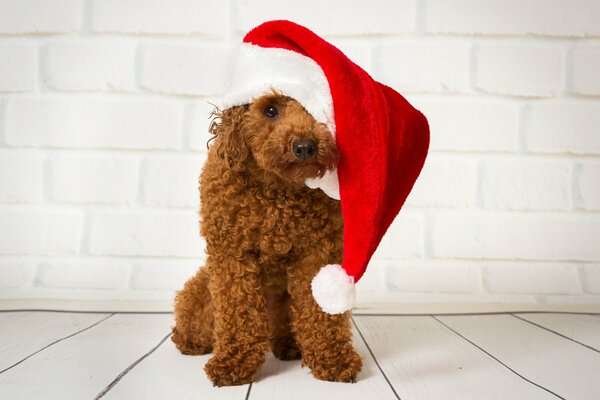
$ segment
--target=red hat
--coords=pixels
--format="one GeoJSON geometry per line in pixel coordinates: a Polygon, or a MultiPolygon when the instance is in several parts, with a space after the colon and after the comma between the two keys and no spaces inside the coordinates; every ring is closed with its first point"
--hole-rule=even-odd
{"type": "Polygon", "coordinates": [[[328,173],[321,179],[308,179],[306,183],[310,188],[320,188],[329,196],[340,200],[344,224],[344,252],[342,265],[325,265],[312,280],[313,296],[323,311],[332,314],[342,313],[352,307],[354,300],[354,285],[362,276],[381,239],[404,203],[424,164],[429,144],[429,130],[426,118],[394,90],[374,80],[368,73],[351,61],[338,49],[306,28],[288,21],[279,20],[264,23],[249,32],[237,50],[234,60],[229,88],[223,99],[225,107],[250,103],[253,99],[274,89],[299,101],[317,121],[325,123],[333,134],[340,153],[340,160],[336,170],[328,173]]]}

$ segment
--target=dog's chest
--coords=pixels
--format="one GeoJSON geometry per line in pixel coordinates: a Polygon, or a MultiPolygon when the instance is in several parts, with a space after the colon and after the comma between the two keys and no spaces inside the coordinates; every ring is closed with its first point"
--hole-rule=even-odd
{"type": "Polygon", "coordinates": [[[260,251],[272,254],[288,254],[291,250],[311,246],[322,236],[335,236],[341,229],[341,215],[338,203],[310,189],[299,192],[276,192],[264,193],[256,197],[257,202],[256,209],[259,215],[255,229],[260,251]]]}

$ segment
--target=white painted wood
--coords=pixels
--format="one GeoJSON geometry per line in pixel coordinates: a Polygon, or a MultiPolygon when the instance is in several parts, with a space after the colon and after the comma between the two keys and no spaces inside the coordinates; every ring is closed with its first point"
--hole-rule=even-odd
{"type": "Polygon", "coordinates": [[[90,329],[52,346],[30,358],[24,362],[0,375],[0,399],[22,400],[41,399],[54,399],[69,400],[92,399],[106,387],[121,372],[151,349],[169,332],[172,321],[172,315],[136,315],[124,314],[111,317],[90,329]]]}
{"type": "Polygon", "coordinates": [[[307,367],[301,368],[300,361],[282,361],[270,356],[251,389],[250,399],[265,400],[290,400],[321,399],[334,400],[341,399],[345,400],[360,399],[397,399],[382,375],[357,331],[353,330],[355,348],[363,358],[363,368],[356,384],[346,383],[337,383],[321,381],[314,378],[307,367]]]}
{"type": "Polygon", "coordinates": [[[13,312],[0,312],[0,328],[1,328],[7,324],[11,323],[14,321],[21,319],[30,314],[31,314],[31,312],[25,311],[17,311],[13,312]]]}
{"type": "MultiPolygon", "coordinates": [[[[406,315],[423,314],[427,315],[480,313],[549,312],[600,313],[600,304],[542,304],[536,303],[448,302],[415,303],[407,302],[395,302],[390,303],[360,303],[352,310],[356,314],[399,314],[406,315]]],[[[173,299],[157,300],[71,300],[59,299],[5,299],[0,302],[0,310],[55,310],[78,311],[117,312],[173,312],[173,299]]]]}
{"type": "Polygon", "coordinates": [[[392,383],[401,399],[438,400],[459,400],[504,399],[518,400],[556,399],[553,395],[523,380],[496,361],[449,330],[431,317],[369,317],[355,317],[356,323],[368,342],[385,374],[392,383]]]}
{"type": "Polygon", "coordinates": [[[509,315],[494,315],[492,316],[447,316],[438,318],[449,326],[493,355],[516,371],[540,385],[569,400],[580,400],[600,399],[600,355],[592,350],[509,315]]]}
{"type": "Polygon", "coordinates": [[[600,351],[600,317],[591,315],[559,314],[518,314],[518,316],[532,322],[566,336],[600,351]]]}
{"type": "Polygon", "coordinates": [[[55,341],[77,332],[105,318],[109,314],[86,314],[43,312],[28,312],[10,313],[0,313],[0,372],[55,341]]]}
{"type": "Polygon", "coordinates": [[[135,399],[154,400],[195,400],[202,399],[227,400],[231,399],[244,400],[248,389],[248,385],[218,388],[214,387],[205,374],[203,369],[206,362],[210,359],[211,355],[195,356],[185,356],[180,353],[169,338],[158,349],[121,379],[102,399],[111,400],[135,399]]]}

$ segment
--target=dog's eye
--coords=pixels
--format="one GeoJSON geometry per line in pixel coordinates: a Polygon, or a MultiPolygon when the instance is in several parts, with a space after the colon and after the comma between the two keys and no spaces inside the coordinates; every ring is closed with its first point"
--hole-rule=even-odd
{"type": "Polygon", "coordinates": [[[275,119],[278,115],[278,111],[276,107],[272,106],[269,106],[265,108],[263,112],[266,117],[270,119],[275,119]]]}

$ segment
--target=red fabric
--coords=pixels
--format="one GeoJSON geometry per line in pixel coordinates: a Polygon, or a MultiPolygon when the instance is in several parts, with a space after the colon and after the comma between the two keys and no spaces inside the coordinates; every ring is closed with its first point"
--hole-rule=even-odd
{"type": "Polygon", "coordinates": [[[336,130],[336,143],[340,152],[340,161],[338,165],[342,214],[344,222],[344,257],[342,266],[356,282],[361,278],[371,257],[389,226],[402,207],[423,166],[429,146],[429,128],[426,118],[394,90],[373,80],[368,73],[348,59],[341,51],[306,28],[292,22],[279,20],[267,22],[250,31],[243,41],[267,48],[281,48],[297,52],[314,60],[320,65],[328,81],[333,99],[336,130]]]}

